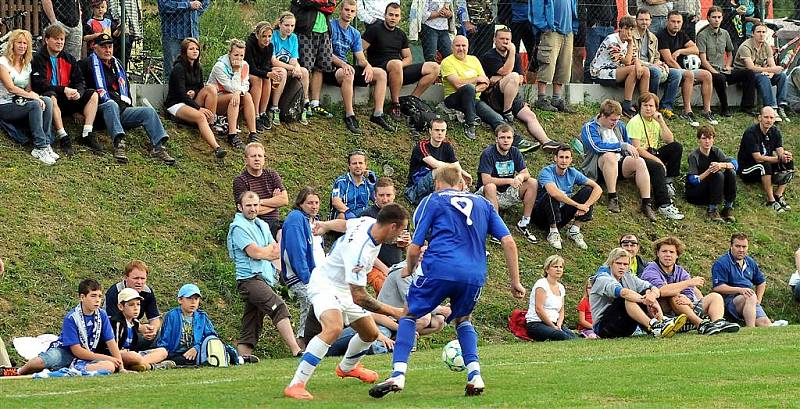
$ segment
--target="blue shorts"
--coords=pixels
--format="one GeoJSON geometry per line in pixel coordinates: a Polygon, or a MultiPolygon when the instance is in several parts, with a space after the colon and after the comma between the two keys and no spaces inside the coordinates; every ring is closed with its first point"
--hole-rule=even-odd
{"type": "Polygon", "coordinates": [[[59,347],[51,347],[38,355],[44,362],[45,369],[55,370],[66,367],[69,367],[75,358],[70,350],[59,347]]]}
{"type": "Polygon", "coordinates": [[[460,282],[429,278],[421,275],[412,282],[407,296],[408,312],[410,316],[421,317],[430,313],[446,299],[449,299],[452,312],[447,321],[448,323],[454,318],[467,316],[471,314],[481,294],[482,286],[466,284],[460,282]]]}
{"type": "MultiPolygon", "coordinates": [[[[725,298],[725,307],[726,313],[736,320],[740,321],[744,321],[744,317],[737,311],[734,302],[736,295],[726,295],[725,298]]],[[[760,304],[756,304],[756,318],[768,317],[760,304]]]]}

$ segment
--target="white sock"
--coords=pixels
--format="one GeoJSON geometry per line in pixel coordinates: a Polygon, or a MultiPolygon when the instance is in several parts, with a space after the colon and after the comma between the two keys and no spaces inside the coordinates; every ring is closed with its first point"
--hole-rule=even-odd
{"type": "Polygon", "coordinates": [[[472,380],[473,376],[480,375],[480,366],[479,362],[475,361],[476,362],[470,362],[466,367],[466,371],[468,375],[468,381],[472,380]]]}
{"type": "Polygon", "coordinates": [[[307,344],[305,353],[303,355],[290,385],[301,383],[306,384],[312,375],[317,366],[326,354],[330,346],[320,339],[319,336],[316,336],[307,344]]]}
{"type": "Polygon", "coordinates": [[[93,130],[93,125],[84,125],[83,128],[82,133],[82,137],[87,137],[89,133],[91,133],[93,130]]]}
{"type": "Polygon", "coordinates": [[[310,102],[310,106],[315,107],[319,106],[319,100],[311,100],[310,102]]]}
{"type": "Polygon", "coordinates": [[[342,360],[339,364],[340,369],[346,372],[352,370],[369,349],[371,343],[362,340],[359,334],[356,333],[351,339],[348,345],[348,347],[342,360]]]}
{"type": "Polygon", "coordinates": [[[56,130],[56,132],[57,138],[61,138],[67,135],[67,133],[64,128],[60,128],[62,129],[56,130]]]}

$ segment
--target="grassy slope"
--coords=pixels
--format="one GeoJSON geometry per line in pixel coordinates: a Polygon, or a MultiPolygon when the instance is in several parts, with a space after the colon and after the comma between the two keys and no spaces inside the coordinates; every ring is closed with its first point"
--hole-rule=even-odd
{"type": "MultiPolygon", "coordinates": [[[[720,407],[798,407],[796,396],[800,388],[795,365],[800,355],[796,346],[800,327],[775,329],[743,330],[737,334],[723,334],[713,337],[679,335],[670,340],[638,339],[507,344],[481,346],[482,369],[487,385],[486,393],[481,398],[463,398],[464,373],[449,372],[440,361],[438,349],[413,354],[405,391],[376,400],[367,395],[368,386],[352,379],[340,380],[333,375],[336,358],[324,359],[309,386],[315,401],[301,403],[284,399],[281,392],[294,372],[296,360],[287,358],[271,360],[256,365],[230,368],[183,370],[82,379],[26,380],[0,379],[0,402],[9,407],[130,407],[130,401],[119,398],[135,384],[138,404],[143,407],[298,407],[373,408],[454,407],[594,407],[701,408],[712,402],[720,407]]],[[[364,364],[385,376],[390,366],[390,356],[366,356],[364,364]]]]}

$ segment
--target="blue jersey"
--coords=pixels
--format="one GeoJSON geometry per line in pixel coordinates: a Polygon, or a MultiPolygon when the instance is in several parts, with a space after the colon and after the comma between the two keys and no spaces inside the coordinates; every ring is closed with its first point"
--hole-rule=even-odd
{"type": "Polygon", "coordinates": [[[485,239],[488,233],[499,239],[511,234],[508,229],[489,201],[482,197],[466,192],[449,189],[431,194],[421,201],[413,217],[416,228],[412,243],[422,246],[426,239],[429,243],[422,261],[422,269],[424,277],[482,286],[485,282],[486,268],[485,239]]]}

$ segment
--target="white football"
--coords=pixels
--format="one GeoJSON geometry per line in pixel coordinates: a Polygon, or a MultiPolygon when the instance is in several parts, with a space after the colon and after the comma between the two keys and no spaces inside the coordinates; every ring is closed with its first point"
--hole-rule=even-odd
{"type": "Polygon", "coordinates": [[[442,352],[442,360],[450,370],[458,372],[463,371],[466,369],[459,341],[454,339],[445,345],[442,352]]]}
{"type": "Polygon", "coordinates": [[[699,56],[695,55],[691,54],[693,55],[689,55],[684,58],[684,68],[688,70],[696,70],[700,68],[701,62],[699,56]]]}

